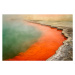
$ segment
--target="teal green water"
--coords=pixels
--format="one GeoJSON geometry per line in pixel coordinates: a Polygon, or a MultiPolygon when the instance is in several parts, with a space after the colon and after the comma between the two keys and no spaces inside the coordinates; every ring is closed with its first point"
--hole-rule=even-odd
{"type": "Polygon", "coordinates": [[[3,48],[3,60],[7,59],[12,58],[21,52],[25,52],[30,46],[36,42],[41,35],[41,32],[34,27],[32,26],[27,25],[27,23],[24,23],[24,22],[20,20],[17,20],[13,19],[15,20],[11,19],[8,15],[9,19],[8,21],[7,19],[4,15],[3,17],[3,26],[2,37],[3,43],[2,41],[3,45],[2,44],[3,48]]]}

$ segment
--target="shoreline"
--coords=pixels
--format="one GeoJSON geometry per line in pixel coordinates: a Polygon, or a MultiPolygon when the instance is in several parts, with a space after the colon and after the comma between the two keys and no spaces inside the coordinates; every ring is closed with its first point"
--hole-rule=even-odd
{"type": "MultiPolygon", "coordinates": [[[[33,21],[27,21],[30,22],[43,25],[49,26],[53,28],[57,28],[57,30],[62,30],[62,33],[64,36],[65,37],[68,39],[63,42],[63,45],[60,46],[54,55],[47,59],[46,61],[72,61],[73,59],[73,46],[72,39],[73,41],[72,35],[73,37],[72,32],[72,28],[70,27],[66,27],[62,26],[64,27],[60,26],[52,26],[50,23],[50,25],[39,22],[33,21]],[[70,34],[71,34],[71,35],[70,36],[70,34]]],[[[42,22],[43,22],[43,21],[42,20],[42,22]]]]}
{"type": "Polygon", "coordinates": [[[38,41],[30,46],[26,52],[22,52],[18,54],[18,55],[11,59],[7,59],[10,61],[18,61],[16,60],[25,61],[46,61],[47,59],[55,54],[57,49],[62,45],[64,40],[65,40],[67,39],[63,36],[65,35],[61,35],[62,30],[57,30],[57,28],[53,28],[52,30],[52,27],[48,26],[40,25],[42,24],[37,24],[25,21],[27,22],[25,23],[31,26],[33,26],[38,29],[42,32],[42,36],[38,39],[38,41]],[[56,35],[57,37],[58,38],[55,37],[56,35]]]}

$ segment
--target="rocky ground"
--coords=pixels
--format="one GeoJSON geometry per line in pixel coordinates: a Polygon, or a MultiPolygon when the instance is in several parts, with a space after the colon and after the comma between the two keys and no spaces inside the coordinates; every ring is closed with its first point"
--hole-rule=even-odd
{"type": "Polygon", "coordinates": [[[73,59],[73,29],[72,22],[70,21],[61,21],[63,22],[57,21],[58,22],[51,21],[53,22],[48,21],[36,20],[31,20],[33,21],[30,20],[29,22],[32,22],[41,24],[50,26],[55,28],[60,29],[62,30],[62,34],[64,34],[64,35],[67,39],[68,40],[64,41],[62,46],[60,46],[56,52],[56,54],[46,60],[49,61],[72,61],[73,59]]]}

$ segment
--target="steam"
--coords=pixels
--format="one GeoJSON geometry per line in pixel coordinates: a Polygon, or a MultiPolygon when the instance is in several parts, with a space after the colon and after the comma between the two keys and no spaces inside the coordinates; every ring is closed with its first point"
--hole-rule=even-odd
{"type": "Polygon", "coordinates": [[[39,31],[35,28],[32,26],[27,25],[27,24],[20,20],[14,20],[16,19],[12,20],[11,21],[12,18],[8,16],[7,18],[7,16],[5,17],[4,15],[3,20],[3,36],[2,34],[3,38],[3,60],[7,59],[12,58],[21,52],[25,52],[33,43],[35,43],[40,36],[41,35],[40,31],[39,31]],[[9,20],[6,19],[10,18],[9,19],[9,20]]]}

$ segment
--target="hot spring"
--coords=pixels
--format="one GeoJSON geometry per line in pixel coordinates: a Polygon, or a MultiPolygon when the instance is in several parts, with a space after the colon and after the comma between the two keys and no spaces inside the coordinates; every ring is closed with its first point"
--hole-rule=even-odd
{"type": "Polygon", "coordinates": [[[64,40],[66,40],[66,37],[65,39],[64,35],[61,34],[62,30],[57,30],[57,28],[52,28],[48,26],[38,24],[32,23],[27,22],[19,18],[19,20],[17,17],[13,17],[13,18],[9,16],[3,16],[3,31],[2,36],[3,46],[2,44],[3,48],[2,52],[3,54],[3,60],[8,60],[19,61],[17,60],[22,61],[28,60],[33,61],[33,60],[36,61],[43,61],[47,59],[53,55],[55,54],[56,50],[58,50],[58,48],[62,45],[64,40]]]}

